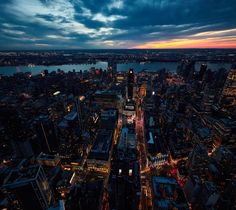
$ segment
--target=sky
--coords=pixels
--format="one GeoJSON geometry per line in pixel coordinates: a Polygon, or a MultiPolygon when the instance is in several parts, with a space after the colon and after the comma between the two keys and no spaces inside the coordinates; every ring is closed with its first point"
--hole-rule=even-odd
{"type": "Polygon", "coordinates": [[[236,48],[236,0],[0,0],[0,50],[41,49],[114,49],[136,48],[145,49],[151,48],[155,49],[172,48],[236,48]]]}

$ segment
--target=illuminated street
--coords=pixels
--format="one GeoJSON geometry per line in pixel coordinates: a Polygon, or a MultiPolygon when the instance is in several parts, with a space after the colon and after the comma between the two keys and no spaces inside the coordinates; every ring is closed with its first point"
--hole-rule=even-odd
{"type": "MultiPolygon", "coordinates": [[[[223,54],[219,57],[228,56],[225,51],[149,51],[117,50],[111,54],[104,51],[82,51],[78,54],[74,51],[38,52],[39,60],[47,55],[53,60],[54,56],[63,60],[81,59],[85,64],[70,64],[79,68],[90,68],[86,70],[74,69],[68,72],[58,68],[54,71],[49,71],[47,66],[38,74],[19,72],[10,76],[0,74],[0,160],[1,192],[0,208],[4,210],[120,210],[210,210],[235,210],[235,157],[233,152],[235,148],[235,94],[236,66],[227,71],[222,67],[213,72],[210,68],[216,64],[204,63],[201,59],[208,59],[208,53],[217,60],[218,52],[223,54]],[[162,59],[163,65],[159,61],[155,65],[155,70],[149,70],[144,67],[154,65],[153,59],[162,59]],[[172,63],[173,58],[177,59],[178,63],[172,63]],[[165,59],[169,59],[170,70],[165,59]],[[108,63],[103,68],[104,60],[108,63]]],[[[14,58],[14,63],[20,57],[25,62],[30,56],[35,57],[34,51],[21,53],[3,52],[4,58],[14,58]]],[[[35,64],[29,64],[27,68],[33,68],[35,64]]],[[[230,51],[232,59],[236,53],[230,51]]],[[[218,66],[227,64],[219,61],[218,66]]],[[[11,65],[6,59],[5,65],[11,65]]],[[[19,63],[18,71],[22,68],[19,63]]]]}

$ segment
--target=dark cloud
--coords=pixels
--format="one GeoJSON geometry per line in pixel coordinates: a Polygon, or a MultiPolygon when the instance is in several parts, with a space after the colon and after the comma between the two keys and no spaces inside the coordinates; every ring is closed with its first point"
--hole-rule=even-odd
{"type": "Polygon", "coordinates": [[[23,48],[27,49],[56,48],[70,48],[74,47],[83,48],[121,48],[138,46],[147,43],[178,40],[199,40],[203,39],[226,40],[236,41],[236,0],[138,0],[111,0],[107,1],[87,0],[10,0],[10,1],[0,1],[1,16],[0,33],[0,43],[2,49],[6,49],[23,48]]]}

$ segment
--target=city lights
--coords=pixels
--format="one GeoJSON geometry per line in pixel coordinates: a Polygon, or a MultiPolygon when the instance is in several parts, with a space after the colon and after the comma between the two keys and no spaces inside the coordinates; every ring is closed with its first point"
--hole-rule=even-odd
{"type": "Polygon", "coordinates": [[[137,0],[133,1],[117,0],[102,1],[88,0],[2,0],[0,4],[1,11],[0,36],[0,193],[0,209],[17,210],[208,210],[236,210],[235,152],[236,148],[236,0],[196,0],[192,1],[150,0],[137,0]]]}
{"type": "Polygon", "coordinates": [[[60,91],[57,91],[52,94],[55,96],[56,96],[60,94],[60,91]]]}

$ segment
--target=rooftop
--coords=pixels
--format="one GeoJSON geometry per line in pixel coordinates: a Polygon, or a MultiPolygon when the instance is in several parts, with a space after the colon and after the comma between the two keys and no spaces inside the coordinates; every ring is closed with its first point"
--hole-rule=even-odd
{"type": "Polygon", "coordinates": [[[58,156],[49,154],[41,153],[40,153],[37,158],[37,160],[53,160],[57,158],[58,158],[58,156]]]}
{"type": "Polygon", "coordinates": [[[101,129],[94,143],[90,153],[88,157],[88,159],[89,159],[108,160],[109,156],[109,152],[112,144],[113,138],[113,131],[111,130],[101,129]]]}
{"type": "Polygon", "coordinates": [[[154,197],[155,195],[154,202],[157,209],[169,209],[170,206],[176,207],[178,209],[188,210],[188,205],[186,201],[185,197],[180,187],[177,182],[174,178],[163,177],[155,176],[157,177],[153,177],[152,182],[154,197]]]}
{"type": "Polygon", "coordinates": [[[30,165],[32,166],[18,170],[12,170],[12,171],[6,179],[4,185],[5,186],[7,186],[13,184],[18,184],[32,180],[36,179],[36,178],[41,167],[40,165],[30,165]]]}

